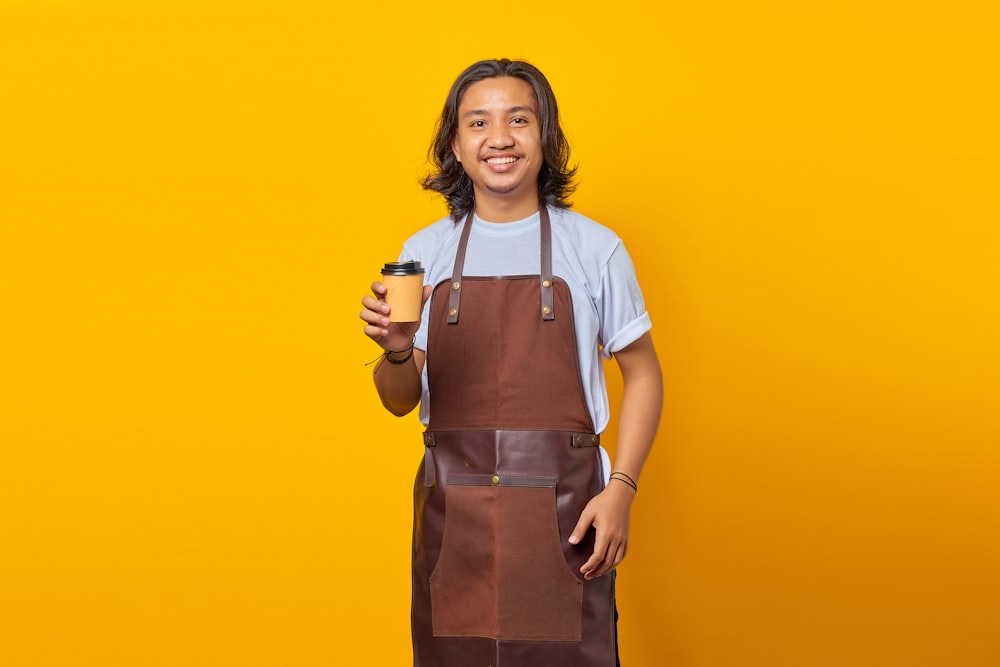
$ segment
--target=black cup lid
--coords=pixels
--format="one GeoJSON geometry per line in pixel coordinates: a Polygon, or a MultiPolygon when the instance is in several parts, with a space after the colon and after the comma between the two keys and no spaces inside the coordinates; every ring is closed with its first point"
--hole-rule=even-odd
{"type": "Polygon", "coordinates": [[[415,275],[425,273],[419,261],[405,261],[403,262],[386,262],[382,271],[382,275],[415,275]]]}

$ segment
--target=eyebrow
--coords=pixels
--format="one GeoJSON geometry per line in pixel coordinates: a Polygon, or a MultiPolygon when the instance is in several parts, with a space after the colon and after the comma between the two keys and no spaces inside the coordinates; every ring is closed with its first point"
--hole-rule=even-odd
{"type": "MultiPolygon", "coordinates": [[[[538,114],[532,107],[526,106],[514,106],[506,110],[507,114],[514,113],[521,113],[528,112],[534,115],[538,114]]],[[[473,109],[464,113],[462,116],[464,118],[472,116],[485,116],[490,114],[486,109],[473,109]]]]}

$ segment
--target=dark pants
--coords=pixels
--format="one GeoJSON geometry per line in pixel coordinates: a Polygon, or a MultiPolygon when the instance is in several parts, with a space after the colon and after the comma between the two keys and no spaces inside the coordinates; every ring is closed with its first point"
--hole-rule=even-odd
{"type": "Polygon", "coordinates": [[[621,667],[619,654],[618,639],[618,620],[619,616],[616,603],[614,609],[615,629],[614,634],[615,646],[616,666],[621,667]]]}

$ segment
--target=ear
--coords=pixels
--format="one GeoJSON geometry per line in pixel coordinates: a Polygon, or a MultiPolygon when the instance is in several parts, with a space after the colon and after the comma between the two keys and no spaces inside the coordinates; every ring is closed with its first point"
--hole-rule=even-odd
{"type": "Polygon", "coordinates": [[[461,158],[459,152],[457,148],[457,133],[456,136],[451,143],[451,148],[454,155],[459,163],[461,163],[461,158]]]}

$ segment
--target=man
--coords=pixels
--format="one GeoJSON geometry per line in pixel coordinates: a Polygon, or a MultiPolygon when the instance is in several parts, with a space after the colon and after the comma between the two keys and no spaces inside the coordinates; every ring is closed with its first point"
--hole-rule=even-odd
{"type": "Polygon", "coordinates": [[[420,404],[426,454],[415,483],[412,626],[415,665],[426,667],[609,667],[618,664],[613,571],[626,555],[630,511],[642,467],[654,440],[662,403],[662,378],[633,264],[614,232],[570,210],[567,196],[573,189],[567,142],[559,124],[557,104],[547,79],[531,64],[503,59],[477,62],[462,73],[450,89],[431,154],[436,168],[423,185],[447,198],[451,215],[417,233],[404,244],[401,259],[420,261],[426,269],[423,320],[418,323],[389,323],[384,284],[376,282],[363,301],[364,332],[386,351],[372,377],[387,410],[401,416],[420,404]],[[615,358],[624,379],[615,462],[611,472],[599,444],[609,413],[601,356],[615,358]]]}

